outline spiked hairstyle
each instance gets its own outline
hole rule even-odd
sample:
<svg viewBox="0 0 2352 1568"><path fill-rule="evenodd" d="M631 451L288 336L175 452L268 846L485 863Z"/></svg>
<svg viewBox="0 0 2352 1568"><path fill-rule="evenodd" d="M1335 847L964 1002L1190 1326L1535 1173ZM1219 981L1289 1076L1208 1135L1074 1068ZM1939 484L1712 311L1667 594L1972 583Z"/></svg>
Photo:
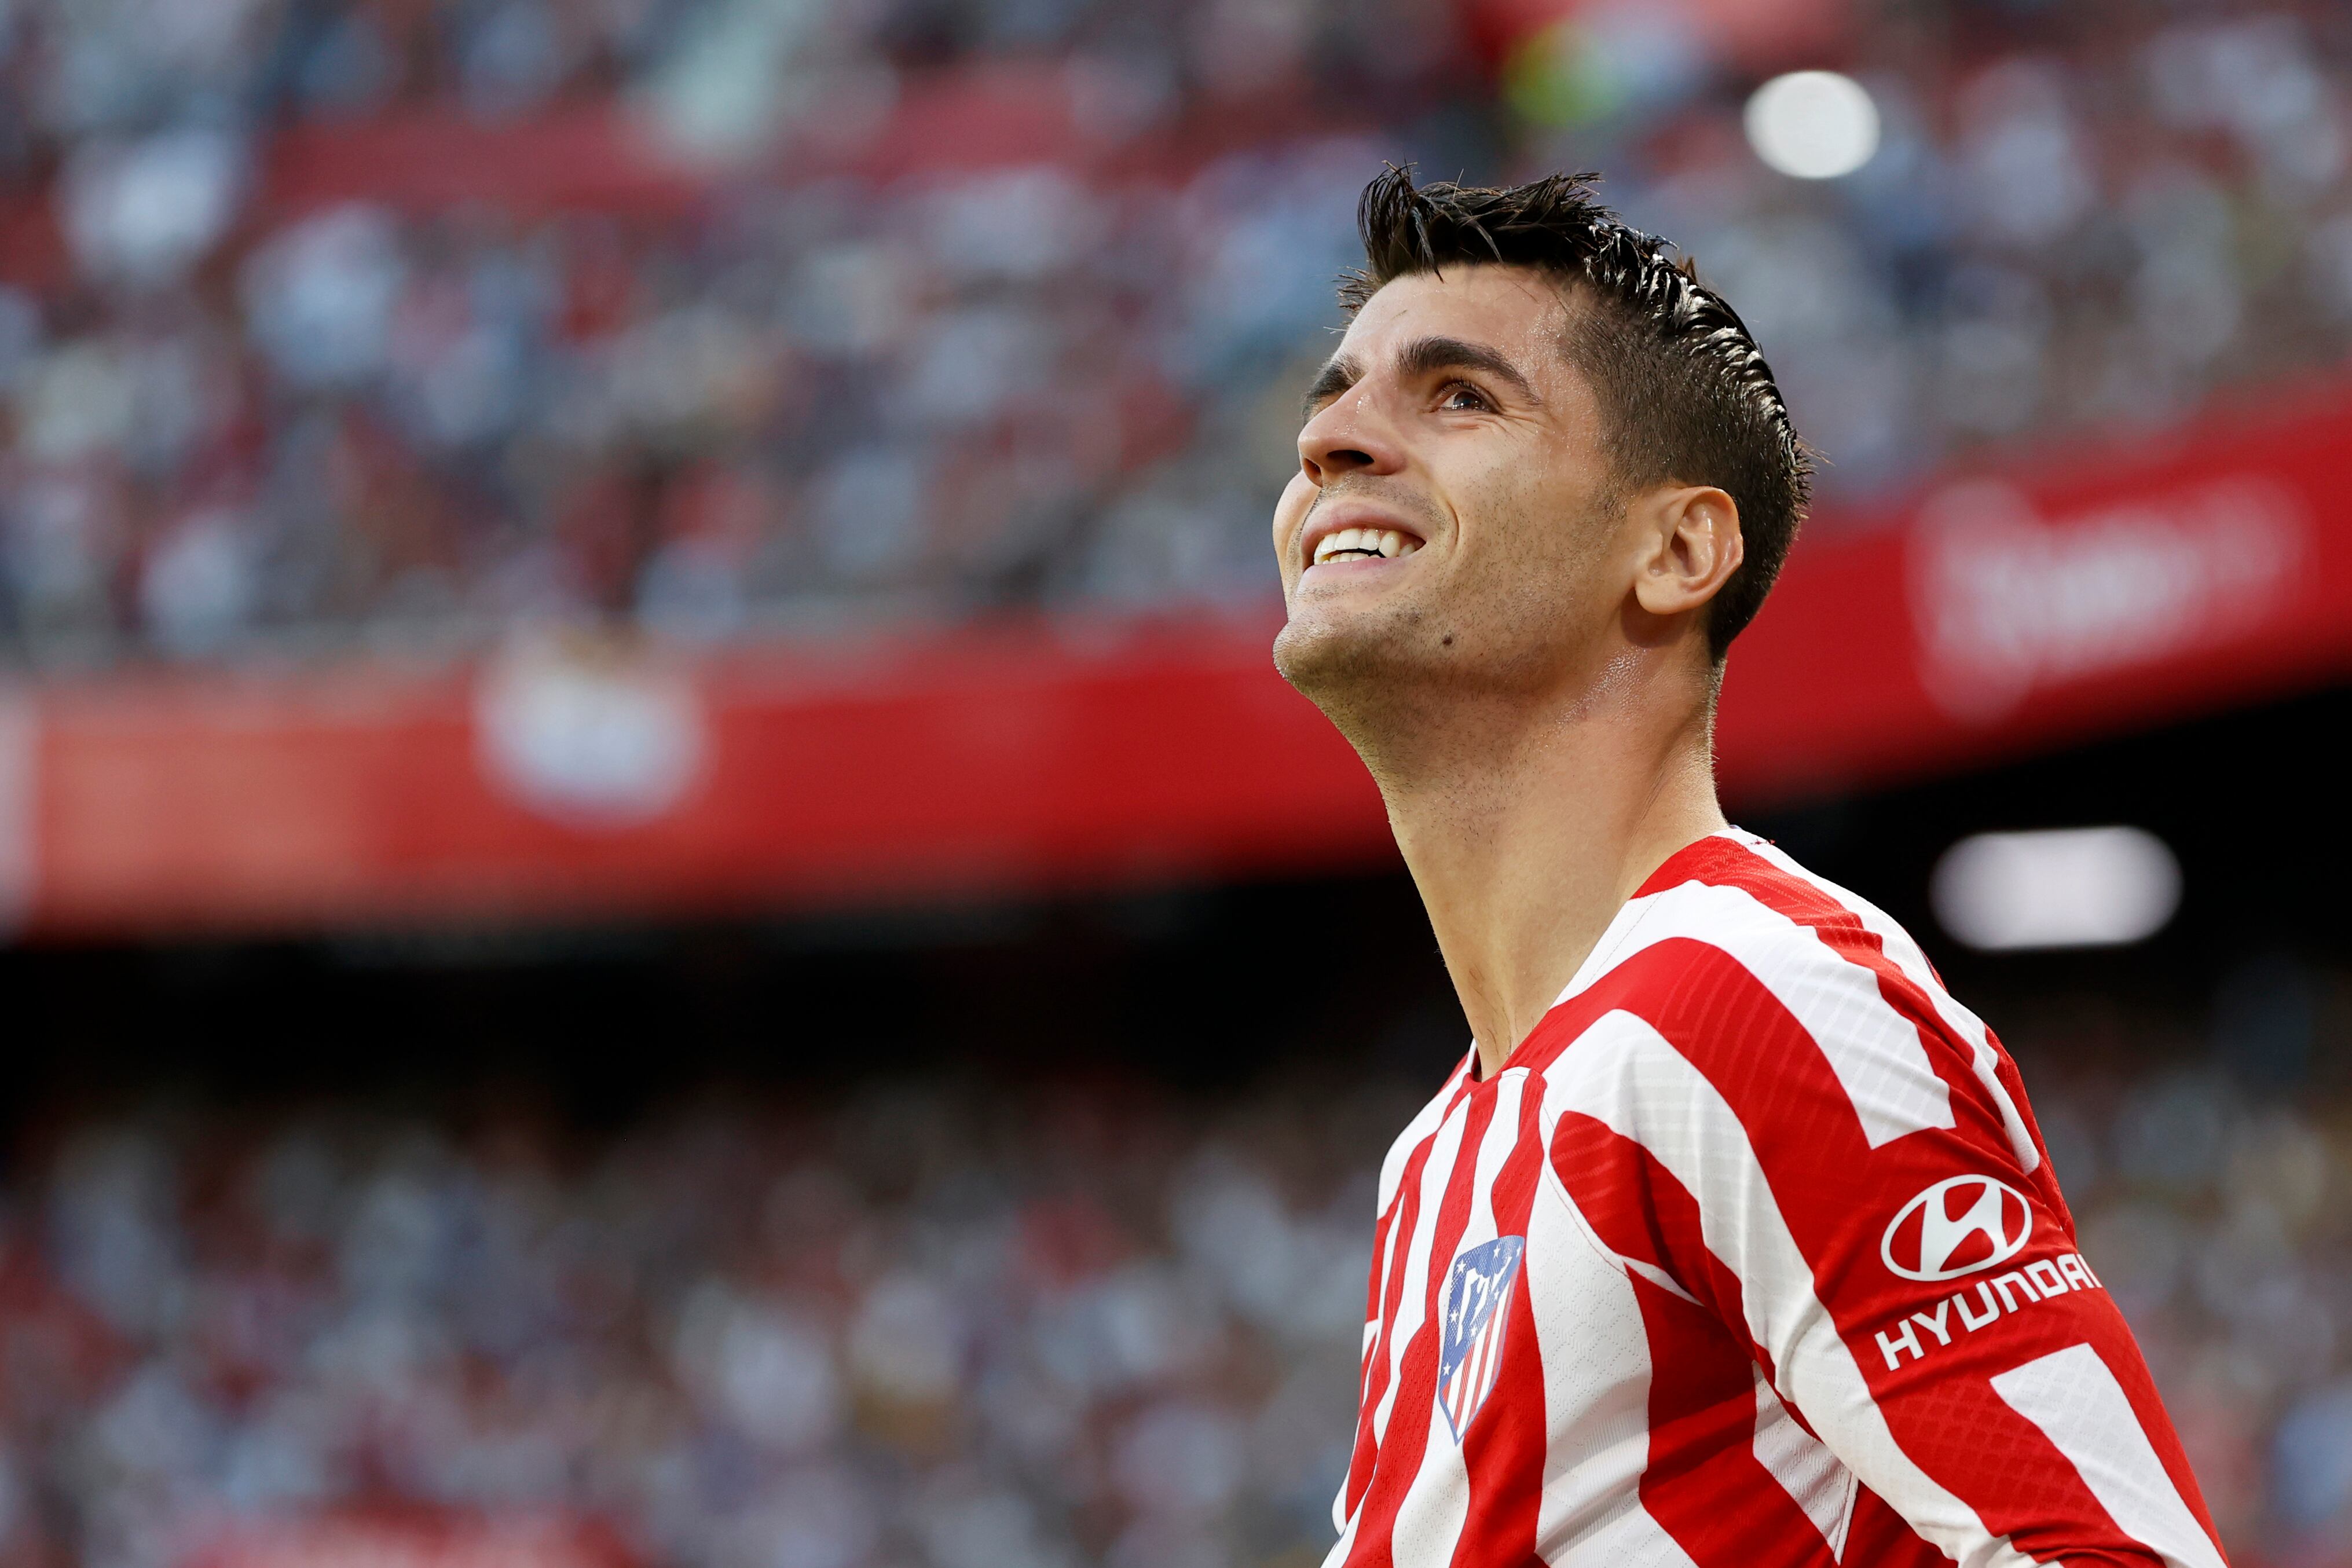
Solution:
<svg viewBox="0 0 2352 1568"><path fill-rule="evenodd" d="M1367 265L1341 279L1340 300L1352 315L1383 285L1401 276L1441 274L1444 267L1491 263L1530 268L1561 280L1579 310L1565 350L1599 395L1616 484L1626 492L1662 483L1709 484L1726 490L1738 509L1745 558L1716 598L1707 622L1711 652L1717 662L1760 607L1785 558L1808 504L1813 462L1795 431L1770 370L1740 318L1665 241L1628 226L1594 198L1591 174L1558 174L1505 189L1434 183L1416 189L1409 170L1391 166L1364 188L1358 215Z"/></svg>

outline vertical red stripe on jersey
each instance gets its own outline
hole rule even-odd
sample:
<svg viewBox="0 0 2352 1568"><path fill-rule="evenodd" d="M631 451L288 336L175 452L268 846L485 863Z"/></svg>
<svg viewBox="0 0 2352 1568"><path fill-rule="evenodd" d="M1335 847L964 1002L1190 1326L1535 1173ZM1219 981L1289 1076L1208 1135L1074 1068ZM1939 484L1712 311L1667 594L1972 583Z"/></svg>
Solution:
<svg viewBox="0 0 2352 1568"><path fill-rule="evenodd" d="M1348 1514L1354 1514L1370 1481L1378 1454L1379 1436L1374 1427L1375 1416L1389 1383L1391 1337L1407 1268L1412 1239L1418 1223L1421 1193L1427 1163L1444 1125L1444 1117L1409 1157L1390 1210L1398 1245L1388 1263L1386 1280L1379 1279L1385 1253L1377 1247L1371 1264L1376 1286L1384 1295L1376 1321L1379 1325L1364 1371L1355 1447L1351 1458L1346 1494Z"/></svg>
<svg viewBox="0 0 2352 1568"><path fill-rule="evenodd" d="M1758 1415L1754 1365L1744 1347L1711 1314L1636 1275L1631 1279L1651 1346L1652 1381L1649 1400L1649 1465L1639 1484L1643 1506L1699 1568L1829 1568L1835 1562L1822 1533L1755 1456L1754 1436Z"/></svg>
<svg viewBox="0 0 2352 1568"><path fill-rule="evenodd" d="M1528 1268L1520 1267L1506 1308L1511 1318L1501 1339L1501 1359L1493 1396L1462 1436L1463 1456L1470 1488L1467 1513L1452 1562L1462 1568L1525 1562L1534 1552L1549 1436L1540 1349L1534 1325ZM1525 1237L1540 1180L1544 1150L1540 1129L1541 1081L1529 1078L1524 1085L1515 1145L1495 1179L1490 1201L1497 1237Z"/></svg>
<svg viewBox="0 0 2352 1568"><path fill-rule="evenodd" d="M1848 1526L1842 1562L1864 1568L1882 1563L1907 1562L1921 1550L1921 1540L1892 1505L1865 1488L1857 1490ZM1949 1561L1937 1552L1932 1560L1939 1565Z"/></svg>
<svg viewBox="0 0 2352 1568"><path fill-rule="evenodd" d="M1385 1568L1393 1563L1393 1530L1397 1512L1420 1471L1436 1416L1434 1405L1442 1327L1439 1321L1440 1300L1446 1282L1444 1264L1457 1250L1471 1208L1479 1149L1494 1112L1496 1096L1484 1085L1467 1100L1463 1135L1441 1199L1429 1253L1423 1317L1402 1357L1391 1420L1377 1448L1370 1481L1361 1503L1351 1564Z"/></svg>

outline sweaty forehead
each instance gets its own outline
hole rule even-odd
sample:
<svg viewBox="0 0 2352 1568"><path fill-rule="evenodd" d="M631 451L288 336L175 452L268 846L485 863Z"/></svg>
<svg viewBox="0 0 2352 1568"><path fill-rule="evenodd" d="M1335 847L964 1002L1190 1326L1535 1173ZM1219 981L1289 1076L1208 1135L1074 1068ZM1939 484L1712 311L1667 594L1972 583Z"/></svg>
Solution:
<svg viewBox="0 0 2352 1568"><path fill-rule="evenodd" d="M1535 357L1538 350L1559 343L1570 322L1569 296L1556 279L1526 268L1491 265L1449 266L1440 274L1408 274L1385 283L1359 310L1342 339L1342 352L1360 359L1371 359L1396 344L1426 336L1444 336L1486 343L1507 353Z"/></svg>

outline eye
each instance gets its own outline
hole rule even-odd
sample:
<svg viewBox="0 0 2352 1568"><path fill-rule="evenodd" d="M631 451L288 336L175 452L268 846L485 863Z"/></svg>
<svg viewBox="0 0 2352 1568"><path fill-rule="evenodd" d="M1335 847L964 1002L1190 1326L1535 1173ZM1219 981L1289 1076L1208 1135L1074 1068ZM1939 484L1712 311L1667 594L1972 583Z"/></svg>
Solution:
<svg viewBox="0 0 2352 1568"><path fill-rule="evenodd" d="M1466 382L1453 382L1442 391L1439 407L1446 411L1491 411L1495 405L1483 392Z"/></svg>

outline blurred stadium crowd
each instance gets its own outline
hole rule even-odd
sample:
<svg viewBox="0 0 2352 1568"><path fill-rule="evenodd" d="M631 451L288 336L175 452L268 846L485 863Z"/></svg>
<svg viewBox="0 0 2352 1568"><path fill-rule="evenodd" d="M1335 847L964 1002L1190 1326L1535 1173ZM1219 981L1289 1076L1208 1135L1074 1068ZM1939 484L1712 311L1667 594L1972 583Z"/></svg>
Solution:
<svg viewBox="0 0 2352 1568"><path fill-rule="evenodd" d="M638 1560L696 1568L1200 1568L1319 1562L1348 1446L1375 1158L1418 1094L1393 1081L1337 1099L1302 1085L1190 1100L1166 1088L892 1081L789 1110L706 1107L583 1148L496 1117L470 1131L362 1113L259 1123L213 1111L81 1126L8 1180L0 1243L0 1563L164 1568L222 1519L358 1506L562 1512L609 1521ZM2336 1568L2352 1555L2352 1098L2281 1084L2273 1041L2309 1036L2309 977L2254 976L2215 1013L2240 1060L2150 1074L2146 1057L2189 1024L2071 1003L2032 1025L2029 1076L2090 1256L2135 1322L2241 1568Z"/></svg>
<svg viewBox="0 0 2352 1568"><path fill-rule="evenodd" d="M1340 1103L1282 1094L1195 1106L1160 1090L879 1086L817 1110L688 1113L567 1163L516 1122L458 1142L425 1124L351 1118L255 1130L184 1117L82 1131L33 1179L10 1184L0 1275L0 1562L169 1568L222 1518L399 1503L515 1515L572 1510L614 1521L640 1562L718 1568L1037 1568L1319 1561L1348 1447L1377 1150L1412 1106L1374 1091Z"/></svg>
<svg viewBox="0 0 2352 1568"><path fill-rule="evenodd" d="M1269 591L1261 527L1292 456L1296 393L1335 315L1328 283L1350 259L1353 193L1385 155L1487 177L1599 166L1628 215L1680 240L1750 317L1850 512L1983 443L2151 426L2229 386L2336 364L2352 341L2352 25L2332 5L1859 5L1803 60L1726 34L1701 5L1586 8L1578 21L1512 35L1472 0L1178 0L1145 7L1064 0L28 0L0 15L0 642L26 665L473 647L519 617L598 620L698 642L880 616L958 617L1001 606L1252 605ZM296 131L329 139L403 116L509 128L603 103L700 170L699 197L672 210L550 210L547 203L285 202L272 195L270 150ZM941 80L1015 65L1068 111L1067 156L959 174L953 155L879 174L800 153L854 144ZM1879 155L1854 175L1812 185L1768 173L1740 140L1740 96L1765 68L1840 63L1869 85L1885 125ZM1097 154L1154 135L1175 153L1121 173Z"/></svg>

